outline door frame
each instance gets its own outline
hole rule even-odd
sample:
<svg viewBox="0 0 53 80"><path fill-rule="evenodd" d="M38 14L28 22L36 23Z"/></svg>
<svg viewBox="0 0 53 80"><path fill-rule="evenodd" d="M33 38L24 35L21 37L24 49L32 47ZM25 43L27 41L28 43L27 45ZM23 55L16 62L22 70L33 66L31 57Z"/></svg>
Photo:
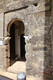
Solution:
<svg viewBox="0 0 53 80"><path fill-rule="evenodd" d="M20 19L16 18L12 20L11 20L7 27L7 35L8 39L7 40L7 46L6 47L7 49L6 58L7 56L6 61L6 68L10 67L10 28L12 24L16 21L19 21L24 22ZM8 49L7 47L8 45ZM24 24L24 23L23 22L23 24Z"/></svg>

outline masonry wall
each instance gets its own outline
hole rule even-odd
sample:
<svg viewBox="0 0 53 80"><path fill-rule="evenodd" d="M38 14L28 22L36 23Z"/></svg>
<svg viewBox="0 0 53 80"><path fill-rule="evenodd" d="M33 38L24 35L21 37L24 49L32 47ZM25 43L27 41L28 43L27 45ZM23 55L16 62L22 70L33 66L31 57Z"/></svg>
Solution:
<svg viewBox="0 0 53 80"><path fill-rule="evenodd" d="M5 52L6 48L5 45L3 43L4 38L3 37L3 27L4 17L4 13L1 13L0 16L0 69L5 70L6 68L6 50Z"/></svg>
<svg viewBox="0 0 53 80"><path fill-rule="evenodd" d="M50 1L51 0L35 0L37 1L33 0L34 1L30 0L16 0L14 1L10 0L6 1L4 0L2 8L1 7L0 11L1 9L0 14L1 12L4 13L4 18L1 18L4 20L2 24L0 25L2 25L1 32L2 35L0 35L6 37L7 35L7 27L10 21L16 18L21 19L23 22L25 26L25 36L29 37L27 38L29 39L25 39L26 45L25 47L26 51L26 74L29 79L30 76L32 80L38 79L41 80L52 80L52 50L51 35L52 19L51 12L50 3L49 5ZM2 57L2 54L4 54L0 61L0 63L2 59L2 66L4 69L4 63L6 67L6 57L5 59L4 55L5 57L6 51L5 54L1 51L2 53L0 54ZM0 48L2 50L3 47ZM5 51L5 48L4 49L3 51ZM5 46L4 44L3 46Z"/></svg>
<svg viewBox="0 0 53 80"><path fill-rule="evenodd" d="M51 10L52 16L52 25L51 32L52 44L52 67L53 65L53 0L52 1L52 12ZM52 68L52 77L53 75L53 66Z"/></svg>
<svg viewBox="0 0 53 80"><path fill-rule="evenodd" d="M43 12L32 14L30 19L30 23L28 23L32 25L31 26L29 25L27 26L30 26L30 29L29 33L27 33L33 37L27 42L27 48L26 46L27 51L26 49L27 53L26 56L27 54L27 75L28 73L30 77L30 74L32 77L32 75L37 78L41 79L43 76L43 79L48 80L46 79L51 79L52 80L52 73L51 75L52 71L52 52L51 47L52 49L51 40L51 31L52 19L49 11L47 12Z"/></svg>

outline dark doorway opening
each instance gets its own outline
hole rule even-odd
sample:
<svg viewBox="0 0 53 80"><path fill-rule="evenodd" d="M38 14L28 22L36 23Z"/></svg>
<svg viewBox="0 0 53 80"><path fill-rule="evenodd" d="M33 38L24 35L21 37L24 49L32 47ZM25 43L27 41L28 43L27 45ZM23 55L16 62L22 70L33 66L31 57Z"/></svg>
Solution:
<svg viewBox="0 0 53 80"><path fill-rule="evenodd" d="M25 50L25 44L24 31L24 26L23 22L19 21L15 21L10 27L10 38L11 36L9 47L10 45L10 67L12 65L17 61L26 61L25 54L26 53Z"/></svg>
<svg viewBox="0 0 53 80"><path fill-rule="evenodd" d="M26 60L25 55L26 51L25 53L25 41L24 34L21 34L20 39L20 45L21 57L22 60Z"/></svg>
<svg viewBox="0 0 53 80"><path fill-rule="evenodd" d="M14 63L15 59L15 26L16 25L12 24L10 30L10 35L11 39L10 40L10 65L12 65Z"/></svg>

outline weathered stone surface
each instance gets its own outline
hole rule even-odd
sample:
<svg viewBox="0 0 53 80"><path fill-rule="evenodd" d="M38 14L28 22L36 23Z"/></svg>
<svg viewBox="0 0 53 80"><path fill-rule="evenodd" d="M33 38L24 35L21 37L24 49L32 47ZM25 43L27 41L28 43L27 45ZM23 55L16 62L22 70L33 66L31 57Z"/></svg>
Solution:
<svg viewBox="0 0 53 80"><path fill-rule="evenodd" d="M36 78L40 78L41 79L42 77L42 80L52 80L52 67L53 69L52 62L52 47L51 38L51 34L52 20L51 11L49 11L50 5L46 6L45 5L51 1L49 0L4 0L3 7L1 6L2 9L1 10L3 9L3 13L6 13L4 14L4 18L3 19L3 14L0 14L0 24L1 24L0 28L1 26L0 31L1 32L0 35L2 38L3 34L4 33L4 37L6 37L8 33L7 30L9 24L12 20L17 19L18 19L17 21L21 20L24 24L25 28L25 36L28 36L28 40L26 39L25 38L26 46L25 44L26 56L26 73L28 77L31 76L32 76ZM1 61L0 66L0 68L4 69L5 67L6 69L6 57L7 51L5 51L5 50L7 46L5 47L2 46L0 49L1 54L0 55L1 56L0 63ZM35 3L37 3L36 7L35 5L34 2ZM3 33L3 29L4 31Z"/></svg>
<svg viewBox="0 0 53 80"><path fill-rule="evenodd" d="M29 35L33 37L27 41L26 42L26 56L27 60L26 67L27 74L32 76L33 75L35 77L43 77L43 74L45 77L44 71L45 69L45 73L48 68L49 65L51 68L51 64L48 63L51 63L51 42L50 44L51 40L51 37L49 36L52 36L47 34L50 33L50 29L52 24L51 17L51 15L48 15L47 17L47 12L43 12L43 16L42 14L41 16L42 12L40 15L39 13L37 17L36 14L37 16L37 11L38 13L40 9L41 12L41 9L43 11L42 8L39 8L39 9L34 7L35 6L29 6L29 8L22 10L14 12L10 12L6 14L5 15L5 33L6 31L5 35L6 37L7 31L6 33L7 26L10 21L15 18L21 19L24 23L25 27L25 35L29 36ZM48 66L45 65L46 63L47 65ZM7 17L10 16L9 18ZM33 11L33 15L32 13Z"/></svg>
<svg viewBox="0 0 53 80"><path fill-rule="evenodd" d="M36 7L35 5L37 2L37 5L42 5L38 7L41 9L42 7L43 10L46 9L45 6L46 1L47 3L51 1L47 0L49 1L45 0L47 1L43 0L3 0L0 5L1 7L0 8L4 11L2 12L7 12L12 10L21 8L26 6L33 5ZM48 5L47 8L48 9L49 9ZM44 3L44 4L43 5L43 3ZM2 5L1 6L1 4L2 4Z"/></svg>
<svg viewBox="0 0 53 80"><path fill-rule="evenodd" d="M2 14L4 13L0 14L0 33L1 31L0 35L0 39L2 39L3 35L3 18L4 14Z"/></svg>
<svg viewBox="0 0 53 80"><path fill-rule="evenodd" d="M4 70L6 69L6 50L5 52L6 47L3 45L1 46L0 47L0 68Z"/></svg>

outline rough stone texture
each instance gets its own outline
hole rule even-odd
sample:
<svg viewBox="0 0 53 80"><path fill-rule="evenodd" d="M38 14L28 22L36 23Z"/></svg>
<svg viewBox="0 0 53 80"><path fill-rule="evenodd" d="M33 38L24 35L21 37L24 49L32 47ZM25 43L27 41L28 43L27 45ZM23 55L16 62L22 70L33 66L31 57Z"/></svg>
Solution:
<svg viewBox="0 0 53 80"><path fill-rule="evenodd" d="M6 48L3 44L1 47L0 45L0 69L5 70L6 68L6 50L5 52Z"/></svg>
<svg viewBox="0 0 53 80"><path fill-rule="evenodd" d="M0 33L1 31L0 36L0 40L2 36L3 38L3 14L4 13L0 14Z"/></svg>
<svg viewBox="0 0 53 80"><path fill-rule="evenodd" d="M51 75L50 71L51 73L51 66L52 68L51 63L52 63L51 56L52 58L51 51L51 41L50 28L52 24L51 19L52 18L48 16L48 17L44 15L45 16L34 17L34 19L35 19L33 22L33 15L31 19L30 18L30 23L28 24L31 24L30 29L29 35L33 36L32 37L27 44L27 61L29 61L27 64L28 68L27 66L27 73L32 76L33 75L40 78L42 76L47 77L49 80L48 76L49 78L49 75ZM34 21L35 21L35 25L34 22ZM30 52L30 57L29 55Z"/></svg>
<svg viewBox="0 0 53 80"><path fill-rule="evenodd" d="M15 9L21 8L27 6L31 5L32 4L39 3L37 4L44 2L49 3L51 1L49 0L1 0L0 3L0 14L2 12L6 12L11 11ZM16 5L15 6L15 4L16 4Z"/></svg>
<svg viewBox="0 0 53 80"><path fill-rule="evenodd" d="M4 37L6 37L8 32L7 31L8 24L11 23L9 22L16 18L19 19L24 23L25 27L25 36L28 36L28 39L25 39L26 45L25 47L26 51L26 71L27 77L30 77L31 76L35 78L39 78L41 80L41 79L44 80L52 80L52 56L51 52L52 54L52 50L51 35L52 19L51 12L49 11L50 9L50 4L46 6L47 5L45 4L50 2L50 0L35 0L37 1L33 0L4 0L3 7L2 7L3 9L2 10L4 14L4 28L3 26L4 32ZM3 64L3 60L2 62L3 66L1 64L1 68L3 67L5 66L3 65L7 63L5 63L6 59L4 56L4 62ZM36 6L33 4L36 3L38 2L38 5ZM7 54L6 51L5 53ZM2 55L1 53L0 55Z"/></svg>
<svg viewBox="0 0 53 80"><path fill-rule="evenodd" d="M51 35L52 45L52 77L53 75L53 23L52 26L51 31ZM52 12L51 10L52 14L52 24L53 22L53 0L52 1Z"/></svg>

